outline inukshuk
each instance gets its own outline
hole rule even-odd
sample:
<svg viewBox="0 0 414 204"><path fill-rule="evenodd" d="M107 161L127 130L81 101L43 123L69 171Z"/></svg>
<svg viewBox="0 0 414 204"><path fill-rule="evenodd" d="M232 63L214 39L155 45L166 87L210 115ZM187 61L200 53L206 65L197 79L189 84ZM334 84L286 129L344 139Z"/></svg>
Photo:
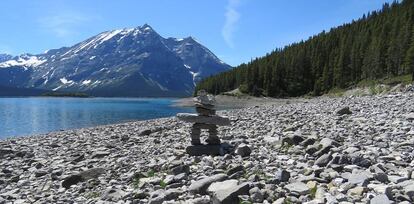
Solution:
<svg viewBox="0 0 414 204"><path fill-rule="evenodd" d="M201 145L201 139L200 141L201 134L201 130L204 129L208 130L208 137L206 142L211 145L216 145L220 144L220 140L218 136L218 132L217 128L220 126L230 125L230 119L216 115L215 107L214 109L215 101L214 96L208 95L204 90L197 92L197 97L194 98L195 105L197 114L191 114L181 113L177 114L178 118L183 121L193 123L191 130L191 145Z"/></svg>

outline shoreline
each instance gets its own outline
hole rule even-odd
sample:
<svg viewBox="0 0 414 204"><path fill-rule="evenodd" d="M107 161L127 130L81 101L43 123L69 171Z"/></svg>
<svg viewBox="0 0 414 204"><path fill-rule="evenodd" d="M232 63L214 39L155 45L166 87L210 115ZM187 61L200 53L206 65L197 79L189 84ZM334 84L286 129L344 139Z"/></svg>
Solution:
<svg viewBox="0 0 414 204"><path fill-rule="evenodd" d="M218 110L234 109L238 109L259 106L280 105L284 105L292 103L308 100L304 98L288 98L284 99L278 98L254 97L250 96L240 96L238 97L236 96L218 95L215 96L216 102L216 106ZM194 107L193 98L189 97L187 98L183 98L175 100L172 106L177 107Z"/></svg>
<svg viewBox="0 0 414 204"><path fill-rule="evenodd" d="M247 193L249 199L258 193L270 203L281 199L302 202L315 200L321 203L329 199L351 202L367 202L371 199L367 195L382 195L380 189L389 189L388 193L394 198L411 193L410 186L414 186L414 180L409 167L414 165L410 156L413 151L409 141L414 141L414 105L412 101L414 93L399 93L388 95L333 98L323 97L317 98L280 101L238 109L221 110L217 114L231 118L232 125L227 127L219 127L219 136L223 141L237 148L247 145L252 153L243 156L236 152L221 156L207 156L193 157L186 154L185 149L190 143L189 133L191 125L180 121L173 117L123 123L56 132L40 135L0 140L0 202L45 202L50 203L65 202L90 203L101 202L114 203L118 202L153 203L157 201L186 201L190 203L209 203L216 195L201 189L203 195L191 192L204 179L212 179L218 175L234 189L241 187L250 189ZM88 176L83 179L66 188L62 184L77 176ZM338 115L337 110L346 107L350 108L351 114ZM315 195L310 196L311 189L316 188ZM379 179L379 175L387 178L387 180ZM289 144L281 147L283 141Z"/></svg>

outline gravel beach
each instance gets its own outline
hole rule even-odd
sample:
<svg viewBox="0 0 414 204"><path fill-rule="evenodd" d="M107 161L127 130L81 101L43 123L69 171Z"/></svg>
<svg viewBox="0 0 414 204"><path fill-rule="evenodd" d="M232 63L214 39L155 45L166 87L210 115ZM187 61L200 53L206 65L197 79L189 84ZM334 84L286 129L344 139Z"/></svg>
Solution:
<svg viewBox="0 0 414 204"><path fill-rule="evenodd" d="M267 104L225 111L218 111L218 115L230 117L231 126L219 127L218 134L222 141L233 148L234 152L220 156L189 156L184 150L190 143L190 124L181 122L174 117L50 133L45 135L0 140L0 203L161 203L329 203L414 203L414 161L414 92L403 92L376 96L331 98L323 97L280 104Z"/></svg>

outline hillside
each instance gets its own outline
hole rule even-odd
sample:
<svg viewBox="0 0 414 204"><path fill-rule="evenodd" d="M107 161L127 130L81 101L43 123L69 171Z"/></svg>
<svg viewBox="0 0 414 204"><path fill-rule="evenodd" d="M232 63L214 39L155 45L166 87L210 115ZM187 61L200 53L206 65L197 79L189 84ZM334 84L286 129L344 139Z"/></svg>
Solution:
<svg viewBox="0 0 414 204"><path fill-rule="evenodd" d="M298 96L310 93L320 95L334 88L345 88L353 86L364 80L385 79L410 74L414 75L414 25L414 0L405 0L400 3L385 4L381 10L369 13L358 20L332 29L328 32L323 32L306 40L275 50L263 57L255 59L246 64L242 64L234 69L203 80L197 85L196 90L205 89L211 93L218 94L238 88L244 92L254 95L264 95L273 97Z"/></svg>
<svg viewBox="0 0 414 204"><path fill-rule="evenodd" d="M9 96L38 96L47 92L46 90L35 89L25 88L21 88L2 86L0 84L0 97Z"/></svg>
<svg viewBox="0 0 414 204"><path fill-rule="evenodd" d="M197 82L204 78L230 69L231 67L223 62L208 49L192 37L182 38L165 38L161 36L148 24L134 28L128 28L103 32L72 46L49 50L42 54L35 55L27 54L13 57L6 55L0 55L0 85L11 87L44 89L44 90L64 92L82 92L95 96L128 96L135 97L186 96L191 95Z"/></svg>

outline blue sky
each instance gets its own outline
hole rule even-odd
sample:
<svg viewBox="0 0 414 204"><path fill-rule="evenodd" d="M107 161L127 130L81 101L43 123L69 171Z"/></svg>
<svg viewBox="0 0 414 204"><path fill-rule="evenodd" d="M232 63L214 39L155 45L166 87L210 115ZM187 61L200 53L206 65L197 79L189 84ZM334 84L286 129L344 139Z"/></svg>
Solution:
<svg viewBox="0 0 414 204"><path fill-rule="evenodd" d="M15 55L23 53L39 54L49 49L72 45L104 31L129 27L136 27L145 23L150 24L162 37L182 37L193 36L212 51L224 61L232 65L236 65L265 54L278 47L282 47L291 43L306 39L310 36L360 17L369 11L380 9L385 2L392 2L392 0L195 0L118 0L114 1L90 0L2 0L0 7L0 53L9 53Z"/></svg>

